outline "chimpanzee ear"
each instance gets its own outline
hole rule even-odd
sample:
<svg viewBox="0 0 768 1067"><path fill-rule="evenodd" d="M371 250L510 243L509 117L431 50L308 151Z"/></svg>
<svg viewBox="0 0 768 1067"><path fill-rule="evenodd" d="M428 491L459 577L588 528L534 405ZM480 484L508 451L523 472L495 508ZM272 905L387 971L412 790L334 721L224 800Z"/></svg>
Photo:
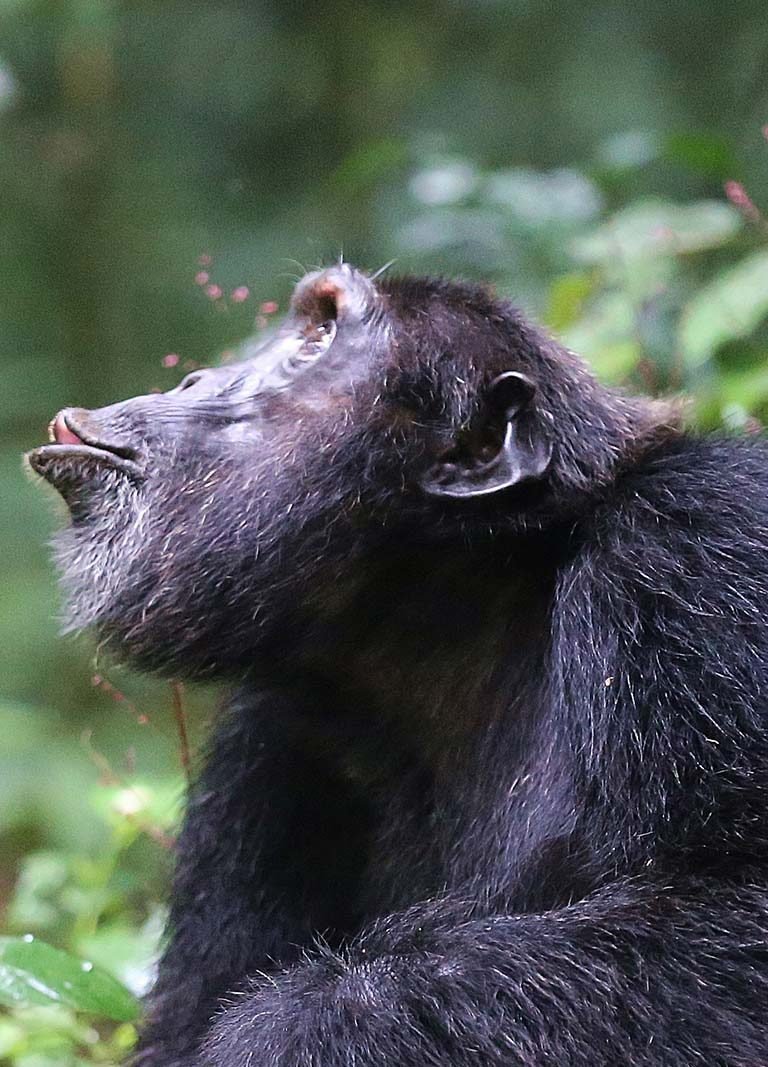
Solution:
<svg viewBox="0 0 768 1067"><path fill-rule="evenodd" d="M340 263L325 269L308 274L297 284L292 300L294 310L317 322L341 319L362 319L372 310L377 298L376 288L368 276L346 263Z"/></svg>
<svg viewBox="0 0 768 1067"><path fill-rule="evenodd" d="M531 379L519 372L506 372L491 382L485 402L485 410L478 427L472 428L428 470L421 483L422 490L430 497L462 500L488 496L513 487L525 481L541 478L550 464L553 446L545 430L545 422L535 408L535 386Z"/></svg>

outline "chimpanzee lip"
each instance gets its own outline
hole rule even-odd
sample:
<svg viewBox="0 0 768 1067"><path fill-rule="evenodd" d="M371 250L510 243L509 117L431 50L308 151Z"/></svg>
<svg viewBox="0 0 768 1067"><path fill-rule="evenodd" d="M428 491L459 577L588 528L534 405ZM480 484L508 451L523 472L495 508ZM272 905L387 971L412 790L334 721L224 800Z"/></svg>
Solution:
<svg viewBox="0 0 768 1067"><path fill-rule="evenodd" d="M69 484L74 480L87 481L89 469L107 466L133 477L139 476L141 471L136 452L128 447L96 440L74 420L70 413L60 413L49 425L48 430L50 442L27 453L27 461L33 470L58 488L62 488L64 483ZM57 440L57 435L62 432L69 440L62 443Z"/></svg>

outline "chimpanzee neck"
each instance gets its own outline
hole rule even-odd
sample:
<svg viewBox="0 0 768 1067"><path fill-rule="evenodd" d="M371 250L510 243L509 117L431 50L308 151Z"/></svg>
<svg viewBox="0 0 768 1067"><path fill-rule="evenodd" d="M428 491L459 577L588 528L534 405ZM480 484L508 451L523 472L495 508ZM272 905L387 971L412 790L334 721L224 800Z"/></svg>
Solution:
<svg viewBox="0 0 768 1067"><path fill-rule="evenodd" d="M337 587L335 600L324 605L302 639L291 665L332 697L333 706L348 720L356 720L363 732L386 730L390 744L393 736L437 773L452 774L458 761L471 760L470 740L489 737L493 723L510 715L522 717L530 717L531 694L540 681L548 644L548 623L556 572L551 557L520 539L472 550L448 545L402 545L389 549L364 568L353 589Z"/></svg>

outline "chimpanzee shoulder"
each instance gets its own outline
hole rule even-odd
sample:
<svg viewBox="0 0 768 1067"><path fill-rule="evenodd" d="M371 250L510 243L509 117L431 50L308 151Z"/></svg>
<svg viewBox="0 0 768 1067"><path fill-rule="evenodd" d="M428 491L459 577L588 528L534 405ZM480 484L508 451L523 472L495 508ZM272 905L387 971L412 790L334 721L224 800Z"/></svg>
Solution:
<svg viewBox="0 0 768 1067"><path fill-rule="evenodd" d="M697 547L721 552L717 566L741 562L755 579L768 565L768 443L762 436L682 433L668 434L622 464L609 488L603 493L591 517L595 530L613 525L621 536L653 540L648 549L661 558L676 555L688 540L692 551Z"/></svg>

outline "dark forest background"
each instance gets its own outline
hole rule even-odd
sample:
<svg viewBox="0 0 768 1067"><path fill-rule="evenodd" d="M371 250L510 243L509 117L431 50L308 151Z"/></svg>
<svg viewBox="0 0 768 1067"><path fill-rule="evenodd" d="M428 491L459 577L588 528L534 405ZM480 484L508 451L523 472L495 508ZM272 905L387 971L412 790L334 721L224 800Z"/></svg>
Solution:
<svg viewBox="0 0 768 1067"><path fill-rule="evenodd" d="M104 967L136 993L146 986L160 926L172 835L184 779L175 712L184 707L195 747L215 706L215 693L177 692L97 661L88 641L57 638L57 599L46 547L58 510L50 494L24 477L20 455L43 439L49 417L64 405L95 406L135 393L172 386L187 369L229 353L283 310L296 276L339 255L373 270L396 256L395 269L486 277L589 358L603 379L653 391L684 391L692 395L691 418L703 426L755 433L768 417L768 41L765 0L647 0L643 4L522 0L335 0L323 5L274 0L0 0L0 731L0 922L0 1061L27 1067L111 1061L132 1041L131 1008L104 976L80 993L66 992L68 957L45 956L44 941ZM49 995L34 995L34 978L43 974Z"/></svg>

